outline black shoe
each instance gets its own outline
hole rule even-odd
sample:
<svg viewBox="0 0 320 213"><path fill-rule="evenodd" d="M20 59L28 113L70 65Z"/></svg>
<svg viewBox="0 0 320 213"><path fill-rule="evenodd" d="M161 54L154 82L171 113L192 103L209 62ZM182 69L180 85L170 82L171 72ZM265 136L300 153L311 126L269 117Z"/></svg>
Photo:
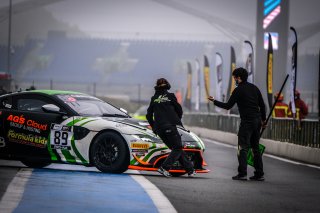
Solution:
<svg viewBox="0 0 320 213"><path fill-rule="evenodd" d="M252 176L248 179L255 181L264 181L265 180L264 176L259 176L256 175Z"/></svg>
<svg viewBox="0 0 320 213"><path fill-rule="evenodd" d="M247 181L247 176L245 175L238 175L240 174L237 175L232 177L233 180L238 180Z"/></svg>
<svg viewBox="0 0 320 213"><path fill-rule="evenodd" d="M172 176L169 171L165 170L163 167L160 167L157 171L161 174L165 176L166 177L171 177Z"/></svg>
<svg viewBox="0 0 320 213"><path fill-rule="evenodd" d="M195 169L192 170L188 172L188 177L193 177L197 174L195 170Z"/></svg>

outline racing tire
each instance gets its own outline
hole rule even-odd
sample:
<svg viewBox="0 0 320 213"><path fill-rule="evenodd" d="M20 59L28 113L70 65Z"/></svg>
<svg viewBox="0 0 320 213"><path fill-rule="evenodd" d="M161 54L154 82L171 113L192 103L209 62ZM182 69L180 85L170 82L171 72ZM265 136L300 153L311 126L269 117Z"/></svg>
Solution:
<svg viewBox="0 0 320 213"><path fill-rule="evenodd" d="M93 142L90 148L90 161L96 168L102 172L109 173L121 173L125 172L128 168L130 161L129 152L126 141L118 134L114 132L105 132L97 136L97 137Z"/></svg>
<svg viewBox="0 0 320 213"><path fill-rule="evenodd" d="M25 159L21 160L22 163L28 167L35 168L42 168L47 166L51 164L50 162L43 161L39 161L27 159Z"/></svg>

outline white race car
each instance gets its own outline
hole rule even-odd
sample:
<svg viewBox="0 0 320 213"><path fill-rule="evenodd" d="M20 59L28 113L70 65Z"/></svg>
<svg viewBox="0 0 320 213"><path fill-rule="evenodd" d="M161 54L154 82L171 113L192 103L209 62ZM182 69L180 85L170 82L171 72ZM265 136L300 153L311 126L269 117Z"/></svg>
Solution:
<svg viewBox="0 0 320 213"><path fill-rule="evenodd" d="M128 169L156 171L169 154L170 150L148 127L148 123L131 118L127 113L95 97L76 92L52 90L35 90L31 91L19 92L0 96L0 158L19 160L28 166L41 168L53 163L62 163L81 164L87 166L94 166L103 172L116 173L122 173ZM188 157L193 163L197 173L207 173L209 170L203 168L206 164L203 158L204 143L193 133L179 126L178 128L182 137L183 145ZM170 171L173 175L177 176L187 173L178 161Z"/></svg>

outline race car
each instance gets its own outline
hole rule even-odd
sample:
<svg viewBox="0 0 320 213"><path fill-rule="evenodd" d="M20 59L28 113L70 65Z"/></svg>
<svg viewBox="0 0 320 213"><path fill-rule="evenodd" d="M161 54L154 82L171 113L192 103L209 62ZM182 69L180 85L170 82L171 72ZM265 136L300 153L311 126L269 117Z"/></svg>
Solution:
<svg viewBox="0 0 320 213"><path fill-rule="evenodd" d="M171 151L148 127L148 123L131 118L124 110L90 95L77 92L53 90L34 90L13 93L0 96L0 158L18 160L30 167L41 168L47 166L51 163L60 163L81 164L87 166L95 166L99 171L110 173L121 173L129 169L139 170L156 171ZM206 173L210 170L205 169L206 164L203 158L204 145L200 138L192 132L186 130L182 127L178 127L183 143L183 147L198 173ZM186 173L178 160L170 171L175 177Z"/></svg>

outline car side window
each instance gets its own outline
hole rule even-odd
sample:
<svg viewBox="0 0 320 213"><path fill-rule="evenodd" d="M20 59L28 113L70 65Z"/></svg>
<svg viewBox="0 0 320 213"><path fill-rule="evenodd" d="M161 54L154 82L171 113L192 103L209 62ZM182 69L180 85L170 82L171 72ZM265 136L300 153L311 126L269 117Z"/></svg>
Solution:
<svg viewBox="0 0 320 213"><path fill-rule="evenodd" d="M22 98L17 100L17 109L23 111L41 112L43 112L42 107L43 105L48 104L47 102L42 100L29 98Z"/></svg>
<svg viewBox="0 0 320 213"><path fill-rule="evenodd" d="M12 107L12 99L10 97L6 97L0 100L0 109L11 109Z"/></svg>

